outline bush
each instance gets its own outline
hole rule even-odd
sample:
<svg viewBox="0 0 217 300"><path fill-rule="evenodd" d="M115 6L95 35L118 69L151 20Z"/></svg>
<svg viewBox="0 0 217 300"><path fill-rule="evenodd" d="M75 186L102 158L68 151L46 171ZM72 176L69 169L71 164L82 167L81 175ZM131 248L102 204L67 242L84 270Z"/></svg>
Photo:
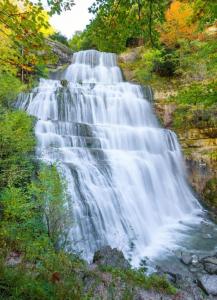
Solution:
<svg viewBox="0 0 217 300"><path fill-rule="evenodd" d="M176 74L182 77L186 81L190 80L201 81L205 79L211 78L215 78L217 73L216 58L217 60L217 44L215 40L208 40L202 42L198 40L191 41L189 42L185 40L180 41L180 47L175 51L178 58L178 64L176 70Z"/></svg>
<svg viewBox="0 0 217 300"><path fill-rule="evenodd" d="M154 61L153 70L153 72L162 77L171 77L175 75L178 61L178 59L175 51L169 50L163 50L161 54L161 59L158 59Z"/></svg>
<svg viewBox="0 0 217 300"><path fill-rule="evenodd" d="M67 206L67 197L66 188L57 170L55 165L46 166L42 164L37 180L31 183L30 188L31 196L37 202L44 217L44 224L46 228L46 232L55 250L63 249L67 246L68 238L69 224L72 224L71 219L69 213L69 209Z"/></svg>
<svg viewBox="0 0 217 300"><path fill-rule="evenodd" d="M79 278L76 277L74 269L79 266L82 270L82 262L76 262L73 258L63 254L61 255L49 252L50 256L44 256L43 260L37 261L37 264L32 264L25 262L13 267L13 268L5 266L3 262L0 262L0 299L23 300L58 300L62 299L66 300L77 299L77 300L86 299L85 296L81 297L82 283Z"/></svg>
<svg viewBox="0 0 217 300"><path fill-rule="evenodd" d="M161 77L170 77L175 75L177 64L177 57L175 52L173 51L168 50L161 48L163 49L143 49L141 56L141 60L137 61L136 65L135 72L136 77L139 82L146 82L152 79L153 75L154 74L155 74Z"/></svg>
<svg viewBox="0 0 217 300"><path fill-rule="evenodd" d="M67 46L69 46L67 37L66 37L59 32L57 32L55 33L50 36L49 36L52 40L57 41Z"/></svg>
<svg viewBox="0 0 217 300"><path fill-rule="evenodd" d="M170 99L172 99L183 104L191 104L195 105L199 104L203 104L207 106L210 106L214 104L217 104L217 86L216 81L213 81L213 82L201 84L202 83L196 83L192 84L189 86L184 88L178 92L178 95Z"/></svg>
<svg viewBox="0 0 217 300"><path fill-rule="evenodd" d="M24 112L17 111L15 112L8 112L4 114L0 117L0 189L9 186L25 186L30 180L32 176L33 168L33 162L31 161L30 154L34 151L35 141L33 130L33 119Z"/></svg>
<svg viewBox="0 0 217 300"><path fill-rule="evenodd" d="M208 203L210 205L216 210L217 210L217 178L215 177L214 177L207 182L203 192L203 196L204 198Z"/></svg>
<svg viewBox="0 0 217 300"><path fill-rule="evenodd" d="M70 40L69 43L69 47L73 50L71 51L77 52L83 50L92 49L96 49L96 47L93 43L91 38L89 35L87 30L83 31L85 32L76 32Z"/></svg>
<svg viewBox="0 0 217 300"><path fill-rule="evenodd" d="M17 97L18 93L20 93L24 87L24 86L20 81L20 80L13 75L9 73L0 72L0 105L1 105L8 108L10 107L13 100Z"/></svg>

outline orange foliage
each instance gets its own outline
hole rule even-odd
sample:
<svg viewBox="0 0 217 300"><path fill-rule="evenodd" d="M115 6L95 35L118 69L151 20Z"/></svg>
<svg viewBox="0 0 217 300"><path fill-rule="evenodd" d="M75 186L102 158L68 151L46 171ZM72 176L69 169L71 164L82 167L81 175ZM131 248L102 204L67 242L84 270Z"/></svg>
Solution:
<svg viewBox="0 0 217 300"><path fill-rule="evenodd" d="M175 47L180 39L186 39L191 40L196 37L197 23L192 23L191 21L193 14L193 9L190 3L174 0L168 9L165 14L165 21L159 30L161 42L170 47Z"/></svg>

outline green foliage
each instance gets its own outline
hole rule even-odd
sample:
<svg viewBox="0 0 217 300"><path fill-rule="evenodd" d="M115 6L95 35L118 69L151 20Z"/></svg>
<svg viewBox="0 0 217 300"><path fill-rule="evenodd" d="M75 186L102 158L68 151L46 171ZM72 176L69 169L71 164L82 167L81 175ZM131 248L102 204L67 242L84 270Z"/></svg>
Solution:
<svg viewBox="0 0 217 300"><path fill-rule="evenodd" d="M69 43L69 47L75 52L77 52L81 50L85 50L85 41L86 43L85 36L85 32L77 32L77 34L76 32L70 40ZM88 46L87 44L87 48L91 48L92 47L88 47L89 45Z"/></svg>
<svg viewBox="0 0 217 300"><path fill-rule="evenodd" d="M0 299L12 299L16 300L35 299L51 299L55 300L64 299L81 299L81 283L79 277L74 273L74 268L82 268L83 264L76 256L67 254L60 250L66 245L67 237L67 224L69 215L65 206L67 198L64 184L55 166L40 165L40 169L30 157L35 145L35 139L33 133L33 119L24 112L2 109L2 114L0 118L0 257ZM7 258L15 252L20 258L20 263L12 267L6 265Z"/></svg>
<svg viewBox="0 0 217 300"><path fill-rule="evenodd" d="M0 262L0 299L23 300L51 300L49 299L56 300L62 299L66 300L77 299L86 299L84 295L82 296L81 290L82 288L82 283L76 275L75 270L79 267L82 271L83 265L82 261L75 260L75 258L62 253L55 254L53 253L49 253L50 256L43 256L43 259L37 262L37 264L32 264L24 262L14 267L6 267L3 262Z"/></svg>
<svg viewBox="0 0 217 300"><path fill-rule="evenodd" d="M203 28L209 24L209 25L216 21L217 15L217 5L216 1L210 0L202 1L204 0L195 0L193 1L194 9L194 19L199 20L201 27Z"/></svg>
<svg viewBox="0 0 217 300"><path fill-rule="evenodd" d="M24 256L30 260L43 256L46 252L58 251L66 246L67 236L67 221L69 221L66 207L64 207L66 197L60 177L55 166L42 166L36 179L32 180L30 184L24 181L22 187L8 186L1 192L0 203L2 214L0 221L1 234L0 235L0 242L6 245L7 248L22 252Z"/></svg>
<svg viewBox="0 0 217 300"><path fill-rule="evenodd" d="M13 75L9 73L1 72L0 70L0 105L4 106L8 108L10 107L11 103L22 90L24 86L22 84L18 78L17 78Z"/></svg>
<svg viewBox="0 0 217 300"><path fill-rule="evenodd" d="M133 79L143 84L149 84L160 89L167 89L168 86L174 85L173 89L179 89L180 91L176 101L183 103L195 104L196 103L203 103L206 105L211 105L215 103L216 93L216 82L215 78L217 74L217 59L216 55L217 51L217 42L212 38L204 41L195 40L190 42L184 40L180 41L180 47L177 49L167 49L163 47L157 49L142 47L137 59L135 61L127 63L121 63L122 68L130 72ZM186 89L186 85L192 80L192 86ZM189 98L184 101L184 97ZM200 83L196 83L194 82L200 81Z"/></svg>
<svg viewBox="0 0 217 300"><path fill-rule="evenodd" d="M49 71L46 65L42 64L38 64L35 66L34 75L35 76L30 77L30 79L28 81L28 85L31 86L34 84L30 81L34 81L32 82L36 81L39 78L48 78L49 72Z"/></svg>
<svg viewBox="0 0 217 300"><path fill-rule="evenodd" d="M55 33L49 36L49 38L50 38L55 41L57 41L67 46L69 46L67 37L66 37L59 32L55 32Z"/></svg>
<svg viewBox="0 0 217 300"><path fill-rule="evenodd" d="M56 13L59 14L63 11L67 11L71 9L74 4L74 0L61 0L57 1L53 0L46 0L47 4L50 10L49 9L49 14L52 15ZM38 5L41 6L42 6L42 4L41 0L38 0Z"/></svg>
<svg viewBox="0 0 217 300"><path fill-rule="evenodd" d="M50 299L51 293L53 289L52 283L38 278L34 278L34 275L28 274L26 269L21 267L15 268L7 268L2 265L0 271L0 295L1 299L10 299L23 300L32 299L36 300L45 299Z"/></svg>
<svg viewBox="0 0 217 300"><path fill-rule="evenodd" d="M143 268L137 270L135 269L129 269L125 270L106 266L101 266L101 270L108 272L110 272L113 276L115 278L119 277L120 278L129 284L131 284L134 286L140 286L141 288L148 289L153 289L157 291L169 294L176 294L176 289L167 281L165 277L159 276L154 274L150 276L145 276Z"/></svg>
<svg viewBox="0 0 217 300"><path fill-rule="evenodd" d="M160 50L156 49L146 49L143 54L142 57L141 62L139 66L136 70L135 73L139 80L142 81L146 81L150 79L152 75L152 73L154 69L154 65L158 62L158 63L162 61L162 53ZM141 67L142 65L142 69Z"/></svg>
<svg viewBox="0 0 217 300"><path fill-rule="evenodd" d="M20 77L24 81L29 81L28 75L30 74L35 75L37 65L45 65L52 62L56 59L46 41L46 37L54 31L49 24L49 17L47 12L43 9L41 5L32 4L30 1L23 1L21 6L17 0L12 1L6 0L8 1L0 1L0 38L2 42L0 44L0 52L1 60L0 71L3 72L11 73ZM62 3L63 1L58 2Z"/></svg>
<svg viewBox="0 0 217 300"><path fill-rule="evenodd" d="M141 47L140 52L136 61L131 62L127 64L120 64L125 69L129 69L134 75L134 80L135 80L143 84L152 83L153 79L156 78L162 82L162 77L168 78L174 76L175 71L177 62L177 58L175 53L173 51L169 51L163 48L161 49L147 48Z"/></svg>
<svg viewBox="0 0 217 300"><path fill-rule="evenodd" d="M208 202L216 211L217 209L217 178L215 177L211 178L213 179L208 180L205 187L203 191L203 196L207 203ZM217 153L215 153L216 157L217 159Z"/></svg>
<svg viewBox="0 0 217 300"><path fill-rule="evenodd" d="M102 51L117 52L123 51L126 47L127 40L130 38L139 38L154 46L157 44L157 38L158 34L156 28L159 23L164 19L164 10L167 6L169 2L166 0L159 0L155 1L149 0L133 1L129 2L129 1L98 0L91 6L90 11L96 15L87 28L86 34L90 38L97 49Z"/></svg>
<svg viewBox="0 0 217 300"><path fill-rule="evenodd" d="M32 196L40 207L40 209L43 213L44 217L44 222L46 227L46 231L48 235L51 242L56 250L63 249L65 248L67 243L69 226L70 220L69 207L67 207L67 201L66 186L64 185L56 168L56 166L47 166L43 165L38 175L38 180L31 183L30 189Z"/></svg>
<svg viewBox="0 0 217 300"><path fill-rule="evenodd" d="M44 253L49 250L49 242L48 237L44 234L46 233L44 224L43 223L43 213L40 209L39 204L29 198L28 194L21 189L22 188L9 187L2 192L0 200L2 211L2 219L0 223L1 232L0 237L1 244L5 243L6 249L14 249L17 251L21 251L27 257L32 259Z"/></svg>
<svg viewBox="0 0 217 300"><path fill-rule="evenodd" d="M176 50L176 54L178 59L178 62L176 70L176 74L183 77L187 80L191 79L196 80L203 80L207 78L214 78L217 74L217 42L213 39L208 40L203 42L196 40L189 42L184 40L180 41L180 48Z"/></svg>
<svg viewBox="0 0 217 300"><path fill-rule="evenodd" d="M217 107L215 106L208 107L208 108L202 105L195 105L179 104L177 108L173 114L173 121L172 126L177 130L182 130L180 131L186 130L189 128L206 128L215 127L217 124L216 117Z"/></svg>
<svg viewBox="0 0 217 300"><path fill-rule="evenodd" d="M159 58L154 60L153 72L161 77L172 77L175 75L177 67L178 61L177 54L175 51L163 48L162 50L161 48L161 55L158 57Z"/></svg>
<svg viewBox="0 0 217 300"><path fill-rule="evenodd" d="M33 150L35 145L35 141L33 133L33 119L25 113L20 111L14 112L8 112L4 114L0 117L0 189L9 186L14 186L18 187L23 186L29 181L32 175L33 167L32 163L30 163L30 154Z"/></svg>
<svg viewBox="0 0 217 300"><path fill-rule="evenodd" d="M211 106L209 105L217 104L217 86L216 81L212 81L214 82L204 83L194 83L189 86L179 90L178 95L172 98L172 100L174 100L179 103L186 104L194 104L192 105L202 104L206 106Z"/></svg>

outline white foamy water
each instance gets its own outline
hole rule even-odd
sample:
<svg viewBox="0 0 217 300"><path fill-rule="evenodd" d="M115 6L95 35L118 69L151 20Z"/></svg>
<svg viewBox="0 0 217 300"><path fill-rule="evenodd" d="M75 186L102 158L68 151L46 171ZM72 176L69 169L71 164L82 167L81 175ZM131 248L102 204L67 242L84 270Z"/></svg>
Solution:
<svg viewBox="0 0 217 300"><path fill-rule="evenodd" d="M39 86L29 94L21 95L18 102L20 107L38 119L35 129L38 142L37 154L41 159L51 162L57 162L67 181L72 210L72 225L70 231L70 239L75 250L82 251L83 258L90 259L95 251L106 244L121 249L127 257L132 256L134 265L138 265L140 259L146 256L153 257L161 252L176 248L176 242L184 238L181 232L191 224L201 221L197 215L201 212L201 208L191 191L186 181L181 151L175 135L172 131L160 127L154 114L150 101L146 97L151 91L134 84L124 82L114 54L98 52L94 50L88 50L74 54L72 63L65 72L63 77L69 81L67 87L62 87L60 80L49 80L41 79Z"/></svg>

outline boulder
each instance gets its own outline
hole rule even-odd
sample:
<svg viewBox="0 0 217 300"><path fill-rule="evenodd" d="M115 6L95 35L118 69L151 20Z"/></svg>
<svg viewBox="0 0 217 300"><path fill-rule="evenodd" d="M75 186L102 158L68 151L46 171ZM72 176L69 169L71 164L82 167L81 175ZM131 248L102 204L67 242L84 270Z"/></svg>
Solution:
<svg viewBox="0 0 217 300"><path fill-rule="evenodd" d="M217 265L217 257L215 256L212 257L212 256L208 257L203 258L203 262L206 263L210 263L216 265Z"/></svg>
<svg viewBox="0 0 217 300"><path fill-rule="evenodd" d="M106 246L95 252L93 259L93 263L98 265L109 266L122 269L126 269L130 268L130 264L129 263L125 258L122 252L123 251L120 251L116 248L112 249L110 246Z"/></svg>
<svg viewBox="0 0 217 300"><path fill-rule="evenodd" d="M57 66L60 66L66 64L70 64L72 61L72 55L73 53L71 49L61 43L60 42L49 39L46 39L46 43L51 47L52 52L56 55L58 59L57 64Z"/></svg>
<svg viewBox="0 0 217 300"><path fill-rule="evenodd" d="M140 54L141 48L139 47L132 49L131 50L127 52L121 53L118 57L119 62L124 63L132 63L136 61L139 57L139 52Z"/></svg>
<svg viewBox="0 0 217 300"><path fill-rule="evenodd" d="M217 265L215 264L209 263L205 263L204 266L205 271L210 274L217 274Z"/></svg>
<svg viewBox="0 0 217 300"><path fill-rule="evenodd" d="M215 256L211 257L207 257L203 258L202 262L204 266L205 271L210 274L216 274L217 276L217 257Z"/></svg>
<svg viewBox="0 0 217 300"><path fill-rule="evenodd" d="M181 262L185 264L186 265L190 265L192 262L192 255L188 253L182 253L181 256Z"/></svg>
<svg viewBox="0 0 217 300"><path fill-rule="evenodd" d="M68 85L68 81L64 79L63 79L60 81L62 86L65 87L69 86Z"/></svg>
<svg viewBox="0 0 217 300"><path fill-rule="evenodd" d="M199 278L199 284L201 287L208 295L217 296L217 275L204 275Z"/></svg>

